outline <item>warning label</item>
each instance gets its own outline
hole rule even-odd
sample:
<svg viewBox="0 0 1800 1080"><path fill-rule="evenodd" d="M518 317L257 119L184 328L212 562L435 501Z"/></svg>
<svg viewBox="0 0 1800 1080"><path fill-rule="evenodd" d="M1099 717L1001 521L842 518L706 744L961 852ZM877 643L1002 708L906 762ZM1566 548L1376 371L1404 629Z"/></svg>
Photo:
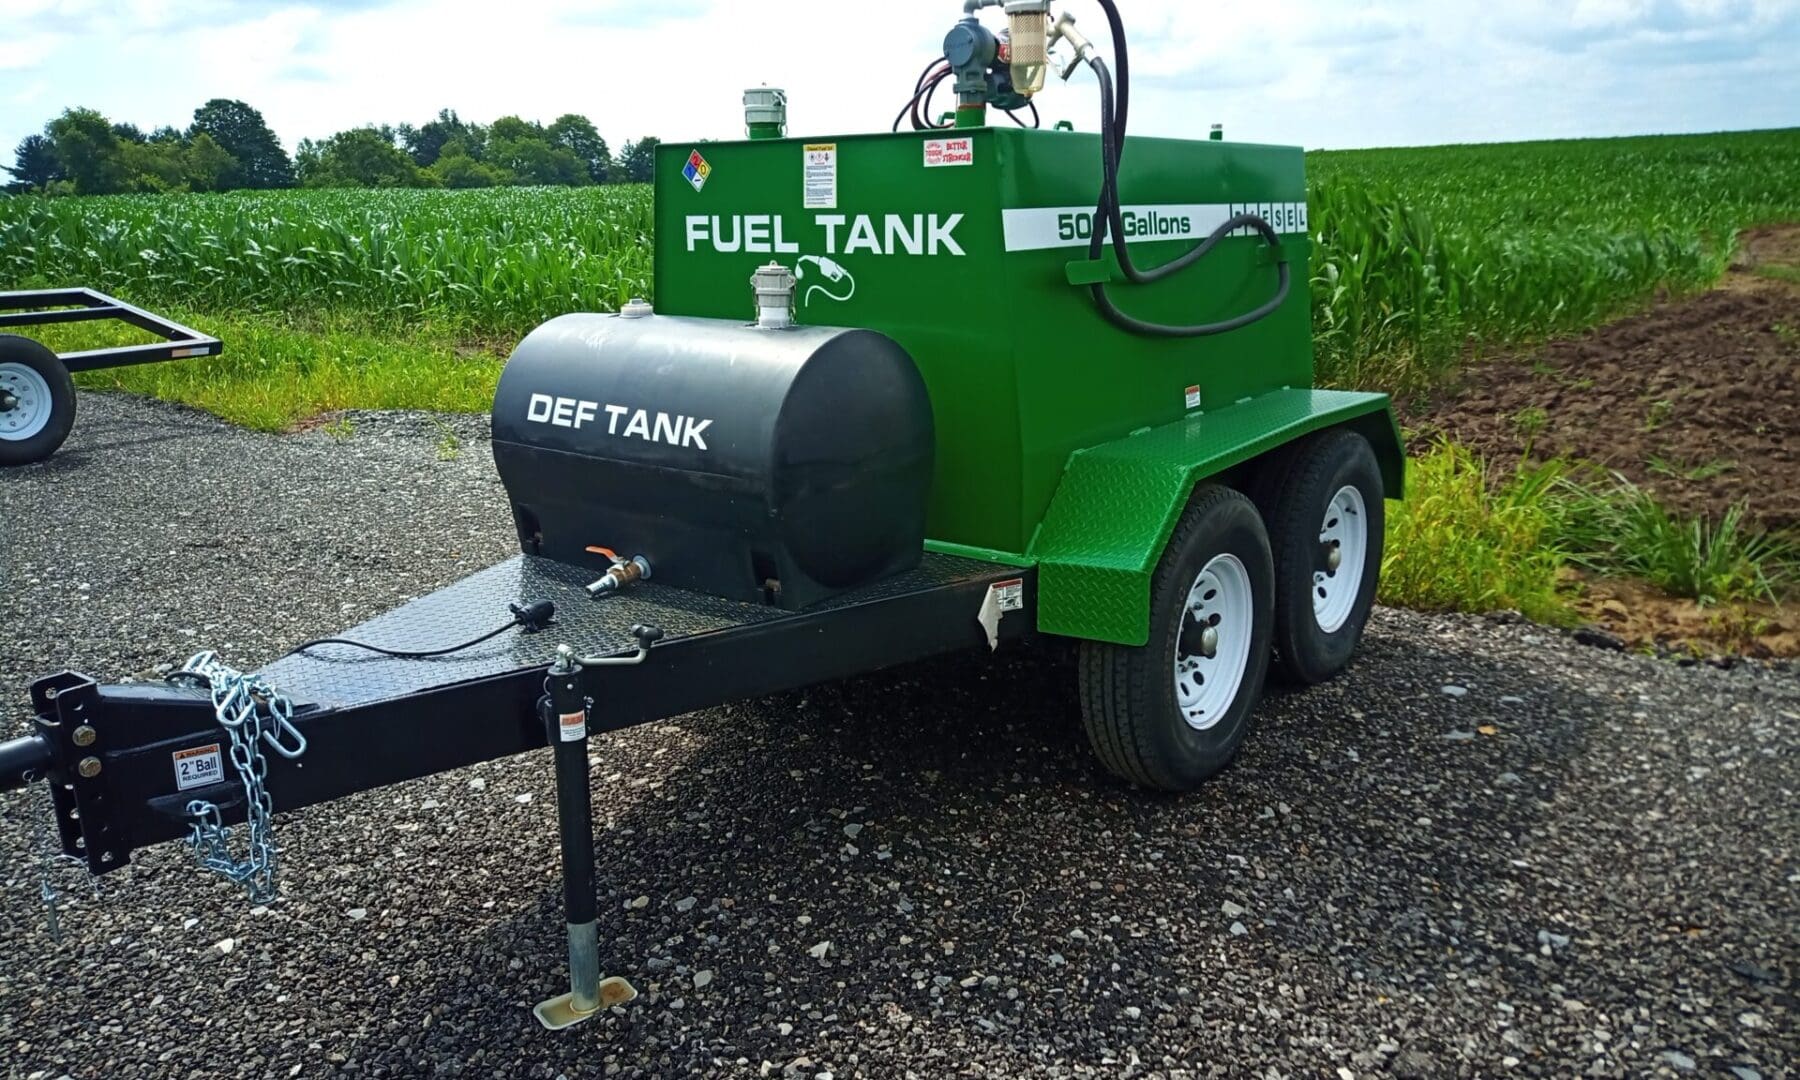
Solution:
<svg viewBox="0 0 1800 1080"><path fill-rule="evenodd" d="M1202 405L1202 391L1200 386L1196 385L1187 387L1185 391L1185 406L1189 411L1200 409Z"/></svg>
<svg viewBox="0 0 1800 1080"><path fill-rule="evenodd" d="M804 209L836 209L838 201L838 167L837 144L808 144L804 146Z"/></svg>
<svg viewBox="0 0 1800 1080"><path fill-rule="evenodd" d="M559 715L559 728L560 740L566 742L574 742L584 740L587 736L587 730L586 723L587 715L585 711L563 714Z"/></svg>
<svg viewBox="0 0 1800 1080"><path fill-rule="evenodd" d="M1023 609L1023 590L1024 584L1022 579L1013 579L992 585L997 610L1004 612L1018 611Z"/></svg>
<svg viewBox="0 0 1800 1080"><path fill-rule="evenodd" d="M974 164L974 151L972 137L925 140L924 145L924 167L968 166Z"/></svg>
<svg viewBox="0 0 1800 1080"><path fill-rule="evenodd" d="M214 743L205 746L178 751L172 754L175 775L179 792L220 783L224 780L220 744Z"/></svg>

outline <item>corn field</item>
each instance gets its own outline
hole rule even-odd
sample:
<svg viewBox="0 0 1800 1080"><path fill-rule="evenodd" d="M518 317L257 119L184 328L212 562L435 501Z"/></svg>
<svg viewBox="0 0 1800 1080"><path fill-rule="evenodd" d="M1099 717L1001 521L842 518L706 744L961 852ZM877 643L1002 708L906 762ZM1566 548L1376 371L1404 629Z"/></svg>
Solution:
<svg viewBox="0 0 1800 1080"><path fill-rule="evenodd" d="M650 289L652 205L648 186L587 188L497 189L477 191L359 190L291 191L196 195L0 199L0 287L51 287L77 283L142 303L198 312L285 311L367 312L383 321L448 320L470 331L517 334L553 316L579 310L612 309Z"/></svg>
<svg viewBox="0 0 1800 1080"><path fill-rule="evenodd" d="M1768 132L1322 153L1310 155L1314 328L1321 376L1339 384L1385 386L1428 377L1460 359L1471 344L1506 345L1588 327L1641 303L1659 291L1700 288L1716 280L1731 259L1738 231L1763 224L1800 221L1800 129Z"/></svg>
<svg viewBox="0 0 1800 1080"><path fill-rule="evenodd" d="M1594 324L1658 292L1703 287L1723 271L1740 228L1800 218L1800 130L1733 134L1324 153L1310 155L1314 321L1321 378L1334 384L1391 387L1430 376L1458 360L1472 345L1517 343ZM200 312L352 312L387 321L444 323L483 336L514 336L550 317L572 310L610 309L650 290L652 213L648 187L470 191L320 191L66 199L0 198L0 288L84 284L147 304Z"/></svg>

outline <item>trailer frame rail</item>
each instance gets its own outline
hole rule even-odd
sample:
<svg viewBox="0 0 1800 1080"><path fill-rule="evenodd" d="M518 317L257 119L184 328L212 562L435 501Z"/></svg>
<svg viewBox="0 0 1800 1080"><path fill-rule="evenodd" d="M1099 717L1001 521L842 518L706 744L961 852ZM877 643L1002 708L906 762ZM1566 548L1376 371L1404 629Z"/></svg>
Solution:
<svg viewBox="0 0 1800 1080"><path fill-rule="evenodd" d="M120 321L164 340L151 343L67 352L56 354L70 373L219 355L223 348L219 339L87 287L62 289L0 292L0 333L31 327L111 320Z"/></svg>
<svg viewBox="0 0 1800 1080"><path fill-rule="evenodd" d="M331 647L276 662L259 673L295 701L293 725L312 747L303 760L270 759L265 783L280 813L550 745L538 706L557 643L596 647L604 655L628 656L637 646L630 629L637 622L669 627L649 661L639 666L589 669L582 678L595 707L589 731L599 735L717 705L827 682L945 652L989 647L977 617L990 588L1010 586L1019 592L1021 609L998 625L995 644L1035 636L1036 572L929 553L919 569L800 613L735 604L648 583L639 592L610 600L590 601L578 585L592 572L533 556L515 557L349 631L358 638L405 644L411 632L423 643L450 627L476 625L504 612L505 598L554 601L557 621L544 631L501 639L470 655L430 661L388 660ZM29 777L47 781L57 805L61 850L103 875L128 865L133 850L191 835L190 800L216 802L227 825L244 821L245 807L236 767L226 759L203 787L178 783L177 755L218 748L224 737L205 689L153 684L108 685L67 670L37 681L31 690L34 731L0 746L0 791L21 788Z"/></svg>

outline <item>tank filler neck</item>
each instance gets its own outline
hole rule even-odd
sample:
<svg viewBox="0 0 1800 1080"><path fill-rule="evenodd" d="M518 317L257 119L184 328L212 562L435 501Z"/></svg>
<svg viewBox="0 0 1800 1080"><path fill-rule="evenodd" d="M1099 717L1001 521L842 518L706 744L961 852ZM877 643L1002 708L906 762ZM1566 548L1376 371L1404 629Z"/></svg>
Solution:
<svg viewBox="0 0 1800 1080"><path fill-rule="evenodd" d="M781 264L772 262L756 271L750 280L757 300L757 320L755 324L759 329L789 329L795 325L794 311L797 279L794 273Z"/></svg>

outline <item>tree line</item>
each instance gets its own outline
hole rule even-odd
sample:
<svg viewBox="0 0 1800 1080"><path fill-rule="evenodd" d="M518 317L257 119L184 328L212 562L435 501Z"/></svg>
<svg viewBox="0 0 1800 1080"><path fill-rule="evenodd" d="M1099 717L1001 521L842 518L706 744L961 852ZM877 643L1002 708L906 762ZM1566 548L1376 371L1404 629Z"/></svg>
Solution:
<svg viewBox="0 0 1800 1080"><path fill-rule="evenodd" d="M466 122L448 108L423 125L367 126L343 131L321 140L302 139L291 159L259 111L241 101L214 99L199 107L186 130L167 125L146 133L130 124L112 122L95 109L71 108L17 145L12 166L0 168L14 177L6 192L85 195L142 192L200 192L298 187L394 187L467 188L522 185L570 186L651 181L654 171L655 136L627 142L616 157L590 120L578 114L566 114L547 125L508 115L487 126Z"/></svg>

